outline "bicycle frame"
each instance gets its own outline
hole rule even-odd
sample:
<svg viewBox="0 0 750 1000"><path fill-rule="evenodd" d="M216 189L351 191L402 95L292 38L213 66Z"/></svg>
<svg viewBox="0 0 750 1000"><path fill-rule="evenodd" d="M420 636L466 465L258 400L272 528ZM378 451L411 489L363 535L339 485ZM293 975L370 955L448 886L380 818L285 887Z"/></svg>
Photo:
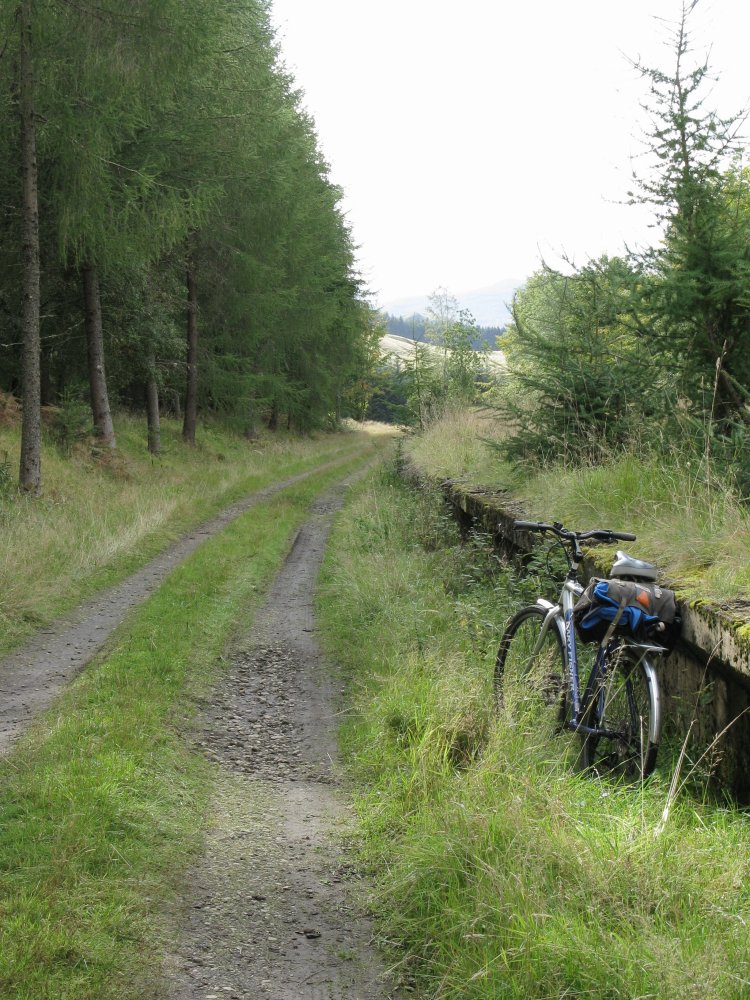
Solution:
<svg viewBox="0 0 750 1000"><path fill-rule="evenodd" d="M612 738L616 738L618 734L605 728L583 722L596 698L599 702L598 711L593 717L601 717L605 702L606 683L608 676L606 655L609 650L609 642L606 638L598 647L595 660L587 681L583 699L581 698L579 668L573 613L575 598L583 594L583 588L575 578L578 563L574 563L562 587L559 603L554 604L540 597L535 603L545 611L545 618L531 657L539 652L550 627L556 628L561 639L568 676L568 683L572 709L571 718L565 722L566 727L580 734ZM624 640L628 648L636 652L642 664L653 694L654 711L651 721L653 733L649 733L649 738L660 729L660 705L659 690L654 667L646 657L650 654L660 655L664 653L663 647Z"/></svg>
<svg viewBox="0 0 750 1000"><path fill-rule="evenodd" d="M632 759L634 749L641 753L641 775L649 775L655 764L661 728L661 711L657 673L651 661L652 654L663 655L669 650L656 644L642 643L618 628L620 613L613 618L595 652L590 646L588 656L579 660L574 622L574 607L583 590L576 576L584 557L582 543L590 540L611 544L617 541L636 541L635 535L605 527L573 532L557 522L514 520L514 530L554 534L563 547L568 563L568 571L556 605L539 597L534 609L542 614L542 624L530 655L523 649L523 658L528 665L541 651L550 630L554 628L562 656L562 682L567 691L567 705L559 704L560 712L565 717L564 728L583 736L583 756L591 765L603 750L602 762L611 756L608 744L611 740L615 758L624 753L623 762ZM496 692L501 682L509 647L520 626L530 618L524 609L510 622L499 651L495 673ZM629 580L656 579L656 566L622 555L623 562L618 564L618 575ZM589 671L582 692L583 670ZM606 741L600 748L600 738ZM590 656L594 659L589 670Z"/></svg>

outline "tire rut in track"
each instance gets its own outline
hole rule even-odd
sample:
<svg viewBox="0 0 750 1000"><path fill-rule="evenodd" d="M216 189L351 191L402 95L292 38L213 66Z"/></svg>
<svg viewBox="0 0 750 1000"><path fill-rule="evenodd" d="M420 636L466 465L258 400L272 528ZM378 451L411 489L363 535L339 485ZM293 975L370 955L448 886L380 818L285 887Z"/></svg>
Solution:
<svg viewBox="0 0 750 1000"><path fill-rule="evenodd" d="M292 1000L378 1000L395 995L371 940L372 927L357 903L362 888L338 843L350 817L337 774L335 732L338 693L318 649L314 634L313 593L331 523L350 478L315 504L249 633L238 642L225 678L204 709L196 742L220 766L204 853L191 876L178 912L178 942L166 965L172 1000Z"/></svg>
<svg viewBox="0 0 750 1000"><path fill-rule="evenodd" d="M7 753L36 715L50 706L60 692L92 659L129 612L151 594L175 568L207 539L220 531L244 512L309 477L351 460L353 455L347 455L265 487L236 502L215 517L194 529L138 571L119 584L104 591L31 637L22 647L0 661L0 755Z"/></svg>

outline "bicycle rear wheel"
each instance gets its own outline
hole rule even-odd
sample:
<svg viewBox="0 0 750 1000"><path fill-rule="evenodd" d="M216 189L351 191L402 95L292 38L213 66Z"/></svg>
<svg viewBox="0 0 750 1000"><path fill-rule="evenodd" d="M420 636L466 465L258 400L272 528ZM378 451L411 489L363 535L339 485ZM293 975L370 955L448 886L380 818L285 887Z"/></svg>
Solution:
<svg viewBox="0 0 750 1000"><path fill-rule="evenodd" d="M656 671L649 661L627 645L622 644L607 655L605 681L584 716L584 721L589 725L610 731L610 736L588 736L583 739L582 765L603 774L607 773L631 781L644 779L653 771L656 763L661 727L660 699Z"/></svg>
<svg viewBox="0 0 750 1000"><path fill-rule="evenodd" d="M545 610L538 606L530 606L517 613L509 623L502 638L497 657L494 675L494 690L497 710L515 723L522 722L530 729L549 735L559 731L565 720L567 704L566 688L567 678L563 643L557 623L552 621L535 655L534 654L546 616Z"/></svg>

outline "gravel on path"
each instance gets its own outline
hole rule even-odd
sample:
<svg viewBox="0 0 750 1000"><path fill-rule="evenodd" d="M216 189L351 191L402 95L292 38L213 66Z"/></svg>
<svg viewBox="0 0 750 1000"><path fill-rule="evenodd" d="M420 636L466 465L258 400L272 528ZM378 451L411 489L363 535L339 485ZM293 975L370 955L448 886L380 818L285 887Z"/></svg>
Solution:
<svg viewBox="0 0 750 1000"><path fill-rule="evenodd" d="M362 887L341 846L341 836L352 819L336 763L336 717L339 693L319 649L314 634L313 593L333 516L341 504L349 478L315 504L250 631L235 644L227 675L204 706L195 741L219 769L203 855L187 879L176 917L175 946L165 965L173 1000L233 1000L381 1000L397 996L372 940L372 927L361 906Z"/></svg>

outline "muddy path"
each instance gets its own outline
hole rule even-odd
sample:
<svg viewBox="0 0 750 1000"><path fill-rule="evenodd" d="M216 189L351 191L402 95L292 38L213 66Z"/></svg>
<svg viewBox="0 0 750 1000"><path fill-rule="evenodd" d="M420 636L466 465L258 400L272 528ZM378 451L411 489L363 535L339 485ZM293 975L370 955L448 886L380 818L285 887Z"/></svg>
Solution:
<svg viewBox="0 0 750 1000"><path fill-rule="evenodd" d="M221 530L244 512L311 476L352 460L351 454L262 488L235 503L217 516L197 527L123 582L100 593L48 627L35 634L27 643L0 662L0 754L7 753L35 715L49 707L65 685L71 681L100 650L113 631L133 608L145 600L163 581L170 572L208 538Z"/></svg>
<svg viewBox="0 0 750 1000"><path fill-rule="evenodd" d="M235 642L226 677L204 704L194 741L219 767L203 855L187 879L176 916L175 946L166 968L173 1000L292 1000L375 1000L396 996L372 941L372 928L361 908L361 886L356 873L348 866L339 841L352 817L338 772L335 735L339 692L319 649L314 632L313 593L334 513L341 506L348 480L317 500L250 631Z"/></svg>

